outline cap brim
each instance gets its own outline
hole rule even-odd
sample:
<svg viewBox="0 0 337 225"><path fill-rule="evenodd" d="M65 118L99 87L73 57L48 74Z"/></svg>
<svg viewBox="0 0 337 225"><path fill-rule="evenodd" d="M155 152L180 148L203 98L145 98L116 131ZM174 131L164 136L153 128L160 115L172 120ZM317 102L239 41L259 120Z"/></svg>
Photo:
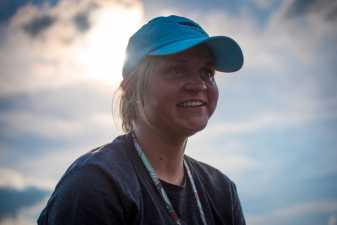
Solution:
<svg viewBox="0 0 337 225"><path fill-rule="evenodd" d="M202 44L206 44L211 50L215 58L215 69L222 72L234 72L238 70L242 67L243 63L243 54L241 49L239 45L232 39L228 37L224 36L216 36L212 37L206 37L184 40L175 42L150 52L149 55L157 56L175 54L189 49L197 45Z"/></svg>

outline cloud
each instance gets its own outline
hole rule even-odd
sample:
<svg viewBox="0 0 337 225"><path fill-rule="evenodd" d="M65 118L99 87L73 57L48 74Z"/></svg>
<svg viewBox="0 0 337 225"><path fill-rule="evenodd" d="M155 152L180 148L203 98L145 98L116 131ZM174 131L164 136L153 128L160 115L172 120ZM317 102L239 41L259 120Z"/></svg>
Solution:
<svg viewBox="0 0 337 225"><path fill-rule="evenodd" d="M336 225L337 223L337 216L335 215L331 215L328 220L328 221L327 225Z"/></svg>
<svg viewBox="0 0 337 225"><path fill-rule="evenodd" d="M305 99L292 100L286 107L284 111L280 111L272 106L269 106L271 111L270 112L256 111L244 120L240 118L234 120L219 122L211 125L209 129L211 134L219 136L224 135L239 135L256 132L262 129L276 129L285 128L300 127L312 122L328 119L333 120L337 118L337 98L325 99L326 100L312 99ZM299 109L298 106L302 106Z"/></svg>
<svg viewBox="0 0 337 225"><path fill-rule="evenodd" d="M254 224L258 225L271 224L293 224L288 221L294 221L296 217L303 217L307 216L308 218L312 215L316 215L320 213L327 213L329 214L337 212L337 202L332 200L331 201L327 201L307 202L289 206L291 207L277 209L263 215L247 216L247 220L250 224L254 225Z"/></svg>
<svg viewBox="0 0 337 225"><path fill-rule="evenodd" d="M16 171L9 169L4 168L0 168L0 197L1 201L0 206L0 225L11 224L10 221L17 220L21 217L21 214L27 214L27 212L31 211L31 208L38 204L50 194L49 189L46 185L44 180L40 180L34 177L30 176L24 176ZM24 220L27 221L27 218Z"/></svg>
<svg viewBox="0 0 337 225"><path fill-rule="evenodd" d="M83 12L79 13L73 17L73 20L75 24L79 31L84 32L89 30L91 25L90 23L89 16L86 12Z"/></svg>
<svg viewBox="0 0 337 225"><path fill-rule="evenodd" d="M254 0L255 5L260 9L265 9L263 10L270 8L272 5L274 1L272 0Z"/></svg>
<svg viewBox="0 0 337 225"><path fill-rule="evenodd" d="M19 161L36 158L36 154L43 155L48 155L48 151L59 154L67 149L69 145L76 146L81 145L82 151L90 150L95 145L110 141L116 132L111 114L113 92L118 82L119 74L108 74L113 80L96 80L89 78L89 71L90 61L81 61L81 57L91 56L92 60L98 60L95 65L98 70L92 71L98 75L102 72L100 62L104 61L111 67L118 67L113 61L117 62L109 52L120 54L117 49L105 44L112 43L109 34L114 38L121 38L114 32L107 32L106 28L116 24L123 26L118 19L118 15L122 16L129 15L133 16L128 18L132 24L135 16L141 15L141 7L140 3L128 4L118 1L63 1L52 7L48 5L39 8L32 5L27 5L21 8L12 18L6 29L4 37L0 42L0 65L2 69L0 79L0 113L1 133L0 144L3 148L1 150L1 164L11 168ZM45 18L47 17L57 18L52 25L37 29L37 36L33 38L21 29L29 21L33 21L37 18ZM85 25L87 19L94 31L83 32L78 26ZM83 17L79 23L85 23L80 25L73 21L76 16ZM123 49L122 39L114 44ZM106 53L104 60L100 57ZM108 20L112 18L116 21ZM102 42L101 37L105 37Z"/></svg>
<svg viewBox="0 0 337 225"><path fill-rule="evenodd" d="M104 141L94 140L90 144L86 143L80 143L74 144L70 146L51 146L40 154L34 157L34 160L18 160L19 164L15 168L16 171L19 171L22 176L29 178L26 182L34 184L39 187L43 188L45 190L52 191L65 172L68 167L78 158L82 155L99 146L105 144L113 139L113 136L109 141L105 140Z"/></svg>
<svg viewBox="0 0 337 225"><path fill-rule="evenodd" d="M37 7L39 7L47 4L51 5L55 5L58 1L59 0L51 0L47 1L41 0L28 1L24 0L3 0L1 1L0 2L0 25L1 27L1 23L7 23L10 18L16 14L19 9L27 5L33 5Z"/></svg>
<svg viewBox="0 0 337 225"><path fill-rule="evenodd" d="M0 168L0 187L4 190L15 190L19 192L31 187L42 190L50 189L50 184L47 179L38 179L38 178L28 174L23 175L23 174L18 172L15 170L7 168Z"/></svg>
<svg viewBox="0 0 337 225"><path fill-rule="evenodd" d="M70 146L76 146L81 145L83 151L88 150L96 145L109 141L120 131L112 116L112 88L110 85L98 84L94 82L85 82L50 90L17 97L9 98L12 106L8 107L8 103L4 103L7 107L0 109L1 116L0 119L1 129L0 127L1 137L0 142L3 146L0 152L2 156L0 160L1 164L8 166L15 164L19 161L24 161L28 159L36 159L37 155L45 154L49 151L55 151L59 153L63 151Z"/></svg>
<svg viewBox="0 0 337 225"><path fill-rule="evenodd" d="M11 19L10 23L7 26L7 35L11 35L13 33L20 34L22 30L31 37L41 42L48 44L54 42L54 44L58 42L60 46L68 44L77 39L76 35L81 37L81 33L85 28L89 30L91 21L91 14L101 5L95 2L107 2L105 1L87 1L83 0L78 2L61 1L55 5L45 4L37 6L32 4L28 4L21 7ZM25 36L21 36L20 39L25 38ZM84 25L88 25L88 27L84 27ZM14 41L18 41L16 38Z"/></svg>
<svg viewBox="0 0 337 225"><path fill-rule="evenodd" d="M25 187L26 185L22 176L21 176L16 172L11 170L5 169L0 169L0 187L14 187L18 189L21 189Z"/></svg>
<svg viewBox="0 0 337 225"><path fill-rule="evenodd" d="M0 40L0 65L2 69L0 79L0 124L1 166L17 171L31 179L35 184L45 180L45 186L52 186L61 173L56 166L49 170L52 178L42 174L41 166L53 162L51 158L55 159L58 168L65 169L67 164L77 156L99 145L111 140L116 134L111 113L113 92L118 82L118 74L108 74L112 71L103 71L100 62L104 61L111 67L118 67L113 61L118 62L110 52L122 55L118 49L123 49L123 41L114 31L108 33L107 29L112 25L121 30L123 26L117 18L128 16L130 24L124 30L133 29L132 23L141 19L141 6L139 2L132 2L127 4L123 1L62 1L53 7L49 5L38 7L34 5L26 5L20 8L12 18L5 30L4 38ZM21 28L28 22L45 16L57 18L53 24L39 30L37 36L33 38ZM114 80L96 80L89 77L88 67L91 61L81 61L81 57L91 56L90 60L97 60L95 74L98 76L105 72ZM87 32L79 31L79 26L85 25L85 20L90 23L90 28ZM111 37L119 39L114 44L120 48L110 48ZM76 16L80 16L82 21L83 25L75 24ZM65 151L76 152L76 155L67 155ZM40 179L31 177L31 174L39 174ZM34 167L36 160L41 164ZM40 162L38 155L44 158Z"/></svg>
<svg viewBox="0 0 337 225"><path fill-rule="evenodd" d="M18 190L23 190L28 187L35 187L44 190L49 191L53 190L55 186L68 167L70 166L72 162L82 155L99 146L110 142L115 137L111 137L102 141L102 137L95 138L95 136L92 141L88 141L79 143L79 142L66 146L50 146L46 147L37 154L36 152L29 153L21 157L19 151L12 153L16 158L16 160L12 159L8 160L5 162L1 162L2 168L0 168L0 187L8 188ZM15 149L11 150L15 152Z"/></svg>
<svg viewBox="0 0 337 225"><path fill-rule="evenodd" d="M36 224L37 218L37 217L41 212L41 211L46 204L48 199L46 198L45 198L41 201L37 202L37 203L30 206L25 207L19 210L15 213L15 215L2 218L0 222L0 225L31 225Z"/></svg>
<svg viewBox="0 0 337 225"><path fill-rule="evenodd" d="M206 163L220 170L225 174L232 178L234 181L238 181L242 177L248 172L254 170L259 166L259 162L258 162L253 158L246 154L247 149L246 148L247 146L236 140L230 139L227 140L221 139L221 141L217 138L211 135L212 131L212 127L207 127L204 131L200 132L189 139L186 149L186 154L196 159Z"/></svg>
<svg viewBox="0 0 337 225"><path fill-rule="evenodd" d="M46 5L38 7L31 5L24 6L13 16L9 24L2 29L2 37L0 41L0 67L2 68L0 80L0 96L11 96L24 93L29 93L56 88L96 77L106 77L105 82L117 84L120 79L124 50L127 40L124 36L140 21L142 9L140 3L135 2L133 6L127 5L122 1L61 1L55 6ZM128 26L122 25L118 19L128 16ZM118 34L112 31L111 27L121 30ZM112 65L111 61L116 61ZM93 26L94 30L90 31Z"/></svg>
<svg viewBox="0 0 337 225"><path fill-rule="evenodd" d="M302 64L311 64L316 57L318 51L321 44L322 38L328 38L336 36L335 26L319 18L306 17L303 19L308 24L304 26L295 19L289 19L285 16L287 11L291 6L292 1L287 0L282 2L277 10L276 9L264 26L262 26L255 16L250 11L243 7L234 15L221 9L211 9L211 15L206 15L201 11L195 10L190 12L189 16L204 25L211 34L220 35L227 35L237 40L242 47L245 57L245 64L242 71L252 71L252 69L267 69L270 74L276 71L287 72L283 70L289 68L289 60L294 60ZM312 34L314 28L316 32ZM176 12L182 14L183 12ZM172 13L171 11L166 13Z"/></svg>
<svg viewBox="0 0 337 225"><path fill-rule="evenodd" d="M179 5L175 6L177 10L155 8L146 15L164 13L177 13L191 17L202 24L211 34L231 36L239 42L245 54L245 67L235 76L219 76L218 80L221 96L217 111L207 129L192 138L187 148L187 154L215 166L243 185L239 188L247 199L255 195L250 186L255 185L269 197L266 201L272 206L273 198L282 199L273 193L295 196L296 191L287 189L294 178L300 183L303 177L312 175L316 171L336 171L336 166L329 164L335 157L333 144L327 149L313 139L313 130L326 138L334 135L308 125L313 122L323 126L326 121L336 121L337 101L335 87L336 80L334 58L328 53L336 50L334 44L322 50L323 45L334 38L336 29L333 25L334 18L325 19L327 15L333 15L325 4L321 10L309 10L290 17L287 13L295 2L287 0L281 3L279 8L270 15L270 19L262 26L256 17L245 7L240 8L238 2L233 12L224 11L221 7L214 9L214 5L206 3L209 11L202 7L179 11ZM31 186L50 191L70 163L80 155L97 146L111 140L117 133L113 128L111 115L111 97L114 87L111 83L119 81L100 81L89 78L88 65L95 64L90 73L96 75L105 73L101 62L106 60L107 65L115 67L119 59L110 53L119 52L119 48L102 43L124 43L116 37L115 29L122 32L123 24L117 15L126 13L125 9L142 12L142 7L116 4L115 11L104 11L105 6L109 1L63 1L53 6L24 5L13 14L6 27L2 26L3 35L0 41L0 128L0 163L3 168L0 172L0 187L15 187L16 194L25 193L27 187ZM249 221L258 224L286 223L288 212L298 212L289 217L293 220L314 211L315 201L288 207L283 205L269 213L249 215ZM14 217L3 220L4 224L23 224L29 217L23 215L25 210L18 211ZM268 137L269 131L281 130L294 135L295 141L286 137ZM263 0L254 0L259 9L274 7L270 2ZM326 222L333 221L334 212L325 208ZM302 138L306 133L297 134L297 128L308 129L307 139ZM316 161L309 166L302 162L313 157ZM118 77L120 73L108 70L111 77ZM33 27L28 33L23 29L28 24ZM318 207L327 207L328 203L318 202ZM254 141L263 143L261 149ZM298 144L289 148L288 142ZM93 43L100 46L95 51ZM325 187L331 187L324 183L319 188ZM101 23L101 15L107 23ZM82 57L94 56L86 59L82 61ZM110 1L112 6L117 1ZM299 191L303 192L300 184Z"/></svg>
<svg viewBox="0 0 337 225"><path fill-rule="evenodd" d="M94 10L98 10L96 9L100 6L96 3L94 2L92 2L81 11L75 14L72 19L75 25L80 32L85 32L89 30L91 28L92 24L90 17Z"/></svg>
<svg viewBox="0 0 337 225"><path fill-rule="evenodd" d="M55 24L57 18L46 15L43 16L39 17L34 19L23 26L24 31L26 32L33 37L35 37L45 30L47 29L54 24Z"/></svg>
<svg viewBox="0 0 337 225"><path fill-rule="evenodd" d="M79 57L92 54L90 52L83 54L84 50L95 48L88 46L90 34L85 37L76 35L78 31L78 24L74 25L73 19L80 14L88 19L93 26L97 25L100 13L107 14L112 12L123 13L125 9L120 3L109 1L97 1L98 9L92 1L81 1L76 3L67 1L63 1L53 7L48 5L43 8L38 8L33 5L27 5L19 9L7 27L5 38L0 40L0 65L2 69L0 79L0 111L1 135L0 144L4 147L0 150L2 165L11 166L24 159L33 158L38 154L42 154L50 149L50 145L55 145L55 149L61 150L65 149L65 144L76 146L79 141L83 146L88 145L82 151L89 150L95 142L96 144L111 140L115 133L111 110L113 89L117 86L110 81L102 81L89 79L87 64L79 61ZM43 16L58 18L47 29L41 28L34 39L22 30L22 26L37 18L47 18ZM128 6L128 10L142 10L137 6ZM109 66L116 67L108 61ZM113 78L117 74L109 74ZM109 48L102 46L105 51ZM101 49L97 53L102 54ZM94 71L99 74L102 71ZM108 10L102 9L107 6Z"/></svg>
<svg viewBox="0 0 337 225"><path fill-rule="evenodd" d="M4 219L6 217L12 217L16 216L18 212L24 208L30 207L31 206L41 201L47 194L49 193L43 190L39 189L35 187L28 187L22 190L17 190L9 188L1 187L0 188L0 195L1 199L0 210L0 221Z"/></svg>
<svg viewBox="0 0 337 225"><path fill-rule="evenodd" d="M112 131L113 123L113 119L109 111L108 107L106 113L95 112L86 118L81 118L81 115L77 118L69 118L53 117L50 115L39 115L35 112L29 111L20 111L16 110L7 113L3 113L0 122L6 126L2 128L3 137L24 136L27 135L50 139L57 139L70 140L76 137L82 137L87 135L85 134L90 134L90 128L94 131L99 131L100 134L105 133L109 133ZM110 105L108 101L106 106ZM53 132L49 132L52 128Z"/></svg>
<svg viewBox="0 0 337 225"><path fill-rule="evenodd" d="M335 16L337 11L337 5L335 1L326 0L322 1L310 0L312 1L292 0L286 0L281 6L276 15L272 19L269 24L277 29L280 27L275 27L277 24L281 25L281 30L284 30L291 34L290 37L295 41L294 44L299 45L298 51L307 54L311 52L322 55L321 57L328 58L326 57L335 57L336 47L333 43L337 42L337 29ZM330 56L329 52L334 55L335 56ZM330 46L328 48L324 45ZM335 65L333 68L336 69ZM310 58L317 58L313 57Z"/></svg>
<svg viewBox="0 0 337 225"><path fill-rule="evenodd" d="M332 0L312 0L308 1L302 0L298 0L291 2L288 9L286 14L288 17L292 17L297 18L295 17L305 16L309 14L318 14L322 17L327 21L330 21L336 23L337 21L337 5L336 1Z"/></svg>
<svg viewBox="0 0 337 225"><path fill-rule="evenodd" d="M6 21L12 16L15 14L18 8L25 4L24 1L18 1L8 0L4 0L0 2L0 23Z"/></svg>
<svg viewBox="0 0 337 225"><path fill-rule="evenodd" d="M215 35L224 34L232 37L238 41L242 48L245 56L245 63L242 70L232 77L222 76L218 78L218 82L221 96L214 118L218 122L209 129L213 134L242 134L255 132L263 129L296 127L305 126L312 122L335 119L337 114L337 102L335 88L331 84L336 82L334 58L337 47L331 43L331 39L337 38L337 32L332 32L336 27L320 18L316 20L310 16L302 18L308 25L303 27L300 22L294 19L287 19L285 15L293 1L283 1L278 10L270 16L270 20L263 27L252 15L243 10L234 17L219 10L213 10L211 16L194 13L194 18L202 24L206 26L210 33ZM330 43L326 50L322 49L325 43ZM323 28L319 31L312 30Z"/></svg>

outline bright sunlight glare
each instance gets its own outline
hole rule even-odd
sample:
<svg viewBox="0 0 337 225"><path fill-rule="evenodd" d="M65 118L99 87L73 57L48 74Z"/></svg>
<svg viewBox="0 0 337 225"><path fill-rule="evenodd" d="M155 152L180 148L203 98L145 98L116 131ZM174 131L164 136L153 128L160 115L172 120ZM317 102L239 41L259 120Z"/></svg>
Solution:
<svg viewBox="0 0 337 225"><path fill-rule="evenodd" d="M125 50L129 37L139 28L142 23L143 17L143 11L142 6L138 3L134 2L134 4L126 6L124 5L114 5L105 8L99 11L95 18L95 23L79 53L79 60L89 78L103 81L112 82L114 85L119 83L122 79L122 67L125 57Z"/></svg>

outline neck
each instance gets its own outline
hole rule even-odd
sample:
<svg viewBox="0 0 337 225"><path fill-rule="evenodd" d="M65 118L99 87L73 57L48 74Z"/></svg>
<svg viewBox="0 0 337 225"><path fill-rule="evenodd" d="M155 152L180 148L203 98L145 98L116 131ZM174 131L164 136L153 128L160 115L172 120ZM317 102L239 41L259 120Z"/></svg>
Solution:
<svg viewBox="0 0 337 225"><path fill-rule="evenodd" d="M157 176L162 180L174 184L178 185L182 184L184 177L184 171L183 160L184 156L185 144L188 138L172 138L157 131L153 131L150 129L145 129L142 127L135 126L134 132L136 136L138 142L155 171Z"/></svg>

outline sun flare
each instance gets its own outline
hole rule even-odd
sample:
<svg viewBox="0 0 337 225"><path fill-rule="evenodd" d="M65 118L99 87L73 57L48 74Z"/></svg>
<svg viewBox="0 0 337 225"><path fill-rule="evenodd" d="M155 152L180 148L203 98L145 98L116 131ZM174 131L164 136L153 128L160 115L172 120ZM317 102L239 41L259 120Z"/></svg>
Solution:
<svg viewBox="0 0 337 225"><path fill-rule="evenodd" d="M83 47L80 49L79 57L81 64L84 68L88 78L110 82L117 85L122 79L122 67L125 57L125 49L129 38L139 27L143 21L143 11L142 6L135 1L134 4L126 6L124 5L113 5L100 10L95 17L95 23L88 36Z"/></svg>

